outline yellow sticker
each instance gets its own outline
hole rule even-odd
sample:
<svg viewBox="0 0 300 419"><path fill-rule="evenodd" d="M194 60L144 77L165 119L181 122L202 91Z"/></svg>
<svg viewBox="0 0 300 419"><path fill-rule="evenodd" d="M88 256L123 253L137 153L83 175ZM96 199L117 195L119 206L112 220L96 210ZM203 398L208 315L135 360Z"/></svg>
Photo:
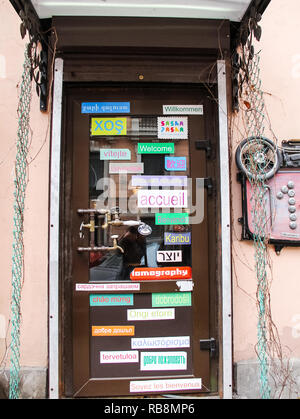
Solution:
<svg viewBox="0 0 300 419"><path fill-rule="evenodd" d="M127 118L106 118L96 117L91 119L91 136L106 136L127 135Z"/></svg>

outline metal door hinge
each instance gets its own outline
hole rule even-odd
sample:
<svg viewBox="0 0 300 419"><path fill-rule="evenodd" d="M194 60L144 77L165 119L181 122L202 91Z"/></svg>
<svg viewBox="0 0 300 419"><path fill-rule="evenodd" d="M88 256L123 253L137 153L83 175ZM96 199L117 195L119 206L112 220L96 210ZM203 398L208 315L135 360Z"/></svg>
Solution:
<svg viewBox="0 0 300 419"><path fill-rule="evenodd" d="M203 140L201 141L196 141L195 144L196 150L205 150L207 158L210 158L211 156L211 150L212 152L211 145L211 141L209 140Z"/></svg>
<svg viewBox="0 0 300 419"><path fill-rule="evenodd" d="M210 352L210 356L212 357L216 357L218 352L217 341L213 338L209 338L211 339L204 339L200 340L200 350L209 350Z"/></svg>
<svg viewBox="0 0 300 419"><path fill-rule="evenodd" d="M204 186L207 190L207 192L209 196L212 195L213 189L213 182L211 177L207 177L209 178L204 178Z"/></svg>

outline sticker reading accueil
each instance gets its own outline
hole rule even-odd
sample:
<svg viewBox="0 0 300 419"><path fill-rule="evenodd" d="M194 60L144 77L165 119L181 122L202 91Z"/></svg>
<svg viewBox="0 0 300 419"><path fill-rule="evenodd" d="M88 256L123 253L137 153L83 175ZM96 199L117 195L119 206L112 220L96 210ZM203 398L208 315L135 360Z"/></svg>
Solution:
<svg viewBox="0 0 300 419"><path fill-rule="evenodd" d="M127 118L103 118L95 117L91 119L91 136L110 136L127 135Z"/></svg>
<svg viewBox="0 0 300 419"><path fill-rule="evenodd" d="M186 190L153 190L139 189L137 196L137 202L138 208L187 208L188 205L187 192Z"/></svg>

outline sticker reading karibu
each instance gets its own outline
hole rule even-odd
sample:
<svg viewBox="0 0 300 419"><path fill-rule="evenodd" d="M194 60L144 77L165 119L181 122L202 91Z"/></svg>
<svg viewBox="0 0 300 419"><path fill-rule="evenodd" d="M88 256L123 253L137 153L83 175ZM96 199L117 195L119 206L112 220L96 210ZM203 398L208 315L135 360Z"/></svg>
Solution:
<svg viewBox="0 0 300 419"><path fill-rule="evenodd" d="M181 233L165 232L164 235L164 244L167 245L176 245L174 244L181 245L190 245L191 243L191 233L189 232Z"/></svg>

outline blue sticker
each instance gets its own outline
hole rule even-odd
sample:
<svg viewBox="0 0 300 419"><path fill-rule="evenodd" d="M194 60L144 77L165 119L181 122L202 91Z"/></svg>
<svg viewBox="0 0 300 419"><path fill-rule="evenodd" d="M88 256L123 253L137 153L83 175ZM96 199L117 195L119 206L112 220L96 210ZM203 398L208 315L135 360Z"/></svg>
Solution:
<svg viewBox="0 0 300 419"><path fill-rule="evenodd" d="M130 113L130 102L87 102L81 104L81 113L88 114L95 114L116 113Z"/></svg>
<svg viewBox="0 0 300 419"><path fill-rule="evenodd" d="M186 169L186 157L172 157L166 156L165 159L165 170L170 171L185 171Z"/></svg>

